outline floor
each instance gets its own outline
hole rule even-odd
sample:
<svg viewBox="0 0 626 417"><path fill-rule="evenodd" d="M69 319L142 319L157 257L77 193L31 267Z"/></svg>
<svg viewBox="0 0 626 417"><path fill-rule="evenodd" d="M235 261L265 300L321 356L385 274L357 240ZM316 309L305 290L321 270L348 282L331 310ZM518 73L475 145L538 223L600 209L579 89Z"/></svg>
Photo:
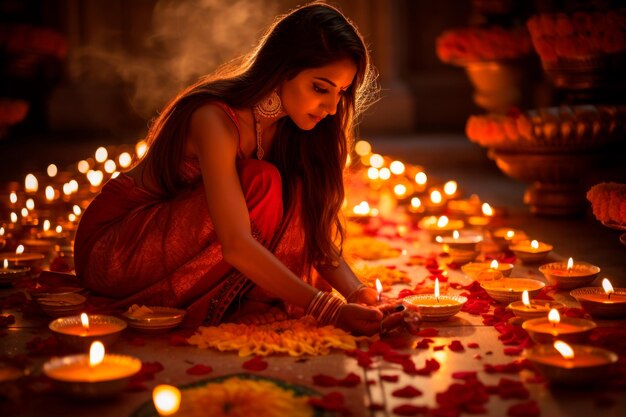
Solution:
<svg viewBox="0 0 626 417"><path fill-rule="evenodd" d="M426 350L403 346L396 349L408 354L417 368L423 368L433 358L440 364L440 368L424 375L403 372L397 361L374 355L371 368L360 367L355 358L339 351L326 355L299 359L281 355L272 355L263 359L269 364L266 370L254 373L264 378L277 378L291 385L307 387L321 394L336 392L343 394L343 404L356 416L422 415L423 406L443 412L442 403L437 401L438 394L449 393L453 382L463 385L467 395L476 395L468 386L472 382L456 372L475 372L484 386L510 384L517 387L508 398L501 388L484 403L483 415L539 415L531 406L537 405L542 416L581 416L602 413L607 416L622 415L626 407L625 391L612 387L593 389L588 386L575 390L552 387L541 382L527 382L536 376L525 370L505 374L485 372L485 365L511 364L522 357L507 352L495 327L484 322L480 315L462 312L447 322L422 323L421 330L433 329L411 339L412 344L428 337L434 340ZM554 245L553 259L570 257L598 265L602 270L601 276L609 277L616 287L626 287L626 247L619 242L619 232L604 227L590 215L572 218L538 217L530 214L522 199L525 186L504 176L487 157L485 151L459 136L426 135L422 137L378 137L371 139L374 151L398 157L408 162L423 165L429 176L444 179L455 179L468 194L475 193L498 209L503 217L499 220L508 226L523 229L531 236ZM247 359L234 354L177 345L176 331L152 337L127 329L113 348L114 352L137 357L146 365L162 364L163 369L134 390L100 402L86 402L64 397L50 388L46 381L31 377L21 384L1 384L0 414L20 416L143 416L143 406L150 403L150 389L158 383L184 385L219 376L245 372L241 366ZM26 364L29 371L36 376L51 355L65 353L55 342L47 328L50 318L35 311L21 311L10 303L10 295L19 291L12 288L0 289L3 315L12 314L15 318L0 338L0 352L14 364ZM98 145L93 140L78 144L61 141L62 147L40 141L36 147L25 147L9 143L0 154L0 184L19 179L27 169L40 169L50 162L64 160L67 164L90 155ZM423 266L405 267L412 256L440 250L418 231L407 239L399 239L380 230L384 242L407 250L407 254L395 259L372 261L372 265L389 265L407 271L413 282L408 286L394 286L388 296L395 296L401 288L410 287L429 274ZM353 372L361 381L354 387L323 387L313 383L313 377L321 372L341 379ZM513 273L542 278L535 266L522 265L518 260ZM212 367L212 371L204 376L190 375L188 369L198 364ZM450 270L450 282L468 284L468 278L460 271ZM396 390L410 386L422 391L411 398L399 396ZM599 321L601 325L623 330L626 320ZM576 302L562 291L554 297L575 308ZM452 341L460 341L464 350L454 349ZM525 380L522 390L514 384ZM456 411L470 409L457 406ZM524 410L530 414L514 414ZM463 291L451 289L452 294Z"/></svg>

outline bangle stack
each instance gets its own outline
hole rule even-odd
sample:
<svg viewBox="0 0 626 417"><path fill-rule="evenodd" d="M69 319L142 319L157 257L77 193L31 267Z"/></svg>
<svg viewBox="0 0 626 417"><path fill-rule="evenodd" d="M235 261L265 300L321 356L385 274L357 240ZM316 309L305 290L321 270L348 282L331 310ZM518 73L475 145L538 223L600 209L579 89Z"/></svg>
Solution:
<svg viewBox="0 0 626 417"><path fill-rule="evenodd" d="M339 297L329 292L319 291L310 303L305 312L305 315L309 315L315 318L321 325L335 324L340 307L346 303Z"/></svg>

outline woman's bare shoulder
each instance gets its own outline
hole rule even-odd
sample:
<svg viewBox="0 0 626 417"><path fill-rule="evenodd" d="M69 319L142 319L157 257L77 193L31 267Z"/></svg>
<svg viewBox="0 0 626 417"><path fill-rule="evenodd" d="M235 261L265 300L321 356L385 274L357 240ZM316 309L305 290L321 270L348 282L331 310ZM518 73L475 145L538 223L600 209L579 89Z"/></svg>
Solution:
<svg viewBox="0 0 626 417"><path fill-rule="evenodd" d="M208 102L196 109L192 115L190 123L190 136L191 142L197 146L202 142L207 141L216 141L225 145L232 145L237 148L239 140L239 132L237 126L221 105L215 102Z"/></svg>

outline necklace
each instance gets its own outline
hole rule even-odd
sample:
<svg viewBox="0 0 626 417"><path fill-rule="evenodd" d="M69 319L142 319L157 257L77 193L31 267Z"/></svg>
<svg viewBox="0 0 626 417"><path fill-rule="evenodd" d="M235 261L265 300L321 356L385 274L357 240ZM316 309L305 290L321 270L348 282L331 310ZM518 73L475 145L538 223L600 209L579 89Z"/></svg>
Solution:
<svg viewBox="0 0 626 417"><path fill-rule="evenodd" d="M252 111L255 123L255 131L256 135L257 145L256 155L258 160L262 160L264 155L264 151L262 147L262 130L260 124L260 118L255 105L252 109Z"/></svg>

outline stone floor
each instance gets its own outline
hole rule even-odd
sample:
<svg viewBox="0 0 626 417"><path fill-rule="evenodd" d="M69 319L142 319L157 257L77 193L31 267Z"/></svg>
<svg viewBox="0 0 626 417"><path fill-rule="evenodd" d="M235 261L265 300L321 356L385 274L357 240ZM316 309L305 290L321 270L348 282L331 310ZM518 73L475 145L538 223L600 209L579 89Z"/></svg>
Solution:
<svg viewBox="0 0 626 417"><path fill-rule="evenodd" d="M268 368L258 375L277 378L292 384L311 388L323 394L333 391L341 392L352 415L388 416L400 414L398 405L436 406L436 394L445 391L454 380L452 374L458 371L476 371L484 384L497 384L502 376L518 381L526 380L529 374L489 374L484 372L484 364L507 364L519 357L505 354L495 329L482 323L480 317L461 312L449 322L423 324L438 331L433 345L447 346L442 349L405 349L418 368L424 366L426 359L436 359L442 367L430 376L412 376L402 372L399 366L376 358L372 369L364 369L358 366L355 359L340 352L299 361L287 356L271 356L267 358ZM522 199L525 186L504 176L485 155L485 151L460 136L428 135L423 137L378 137L371 139L375 151L424 166L428 175L444 179L455 179L467 193L474 193L506 213L503 222L510 226L522 229L535 238L555 245L553 259L572 256L577 260L593 263L602 269L601 276L609 277L616 287L626 287L626 247L619 242L619 232L603 226L590 215L574 218L538 217L530 214ZM148 389L124 393L110 400L88 403L66 398L48 390L40 382L26 391L15 392L15 385L3 384L2 392L18 404L0 400L0 414L20 416L143 416L138 408L150 401L150 388L159 383L184 385L209 377L241 373L244 360L233 353L223 353L186 346L174 346L170 343L172 334L146 336L127 329L112 351L140 358L145 363L161 363L164 369L145 383ZM626 398L623 391L592 389L588 386L581 390L549 388L541 384L525 384L532 400L538 403L542 416L583 416L601 413L608 416L622 415L626 409ZM37 148L0 144L0 184L23 178L24 170L45 168L47 163L64 160L68 163L85 157L106 141L89 141L72 147L40 144ZM1 313L14 315L16 320L0 338L0 351L3 355L18 358L28 351L27 346L36 336L46 340L51 334L47 327L50 318L39 315L25 315L13 308L7 307ZM354 388L322 388L312 383L313 374L326 373L341 378L352 371L364 381ZM491 397L486 407L486 415L503 416L512 405L528 400ZM431 247L417 234L414 240L405 241L409 254L431 251ZM424 393L412 400L391 395L396 390L411 385ZM196 364L210 365L214 370L206 377L191 376L185 370ZM42 354L29 361L29 369L36 374L49 355ZM535 268L516 264L515 272L540 277ZM448 347L452 340L459 340L465 347L465 352L453 352ZM466 278L458 271L451 271L451 281L465 282ZM599 323L604 326L624 327L625 322L612 320ZM426 273L422 268L410 271L414 280ZM558 294L568 305L575 306L575 302L565 294ZM398 375L398 382L388 382L382 375ZM16 290L2 288L0 296L5 297ZM367 407L373 404L381 405L383 410L375 411ZM475 350L467 347L470 341L479 345Z"/></svg>

